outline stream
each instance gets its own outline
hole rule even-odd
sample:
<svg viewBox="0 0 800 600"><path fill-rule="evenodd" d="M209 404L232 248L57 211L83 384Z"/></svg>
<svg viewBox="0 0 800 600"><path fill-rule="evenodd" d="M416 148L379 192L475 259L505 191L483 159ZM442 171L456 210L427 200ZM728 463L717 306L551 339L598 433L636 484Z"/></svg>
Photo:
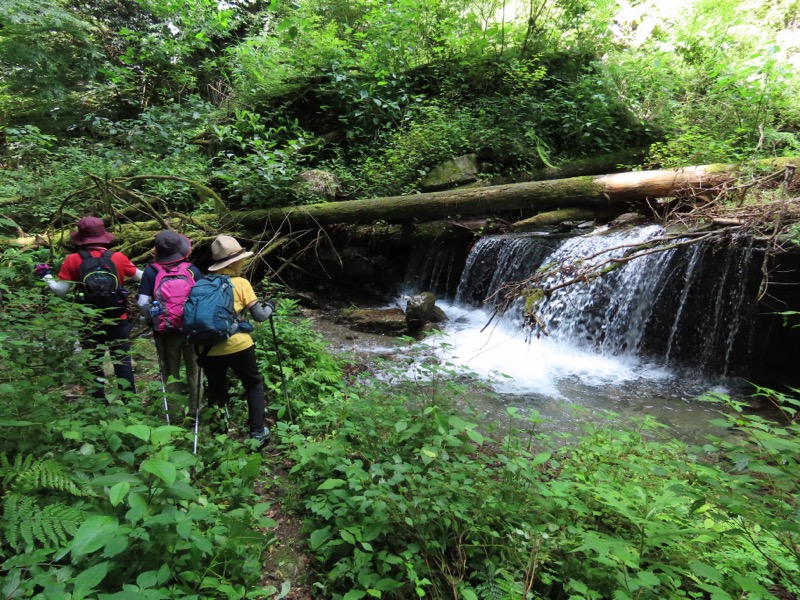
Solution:
<svg viewBox="0 0 800 600"><path fill-rule="evenodd" d="M678 371L628 355L616 357L541 337L528 340L521 330L504 321L490 322L490 313L482 309L437 302L450 318L440 332L411 345L388 336L353 331L320 313L310 313L314 327L328 342L332 351L351 360L374 366L378 357L391 366L404 368L408 377L418 377L420 365L435 358L438 363L471 373L471 379L485 385L474 385L458 401L477 423L493 423L501 432L511 425L506 412L508 407L516 407L523 416L537 413L545 420L537 428L554 433L579 433L587 423L614 422L621 425L648 415L665 425L664 436L677 438L690 443L703 442L708 434L724 435L726 431L711 424L721 407L697 399L700 395L709 391L737 397L748 391L745 382L730 378L709 379L691 371ZM404 308L403 298L395 305ZM459 381L470 378L458 376Z"/></svg>

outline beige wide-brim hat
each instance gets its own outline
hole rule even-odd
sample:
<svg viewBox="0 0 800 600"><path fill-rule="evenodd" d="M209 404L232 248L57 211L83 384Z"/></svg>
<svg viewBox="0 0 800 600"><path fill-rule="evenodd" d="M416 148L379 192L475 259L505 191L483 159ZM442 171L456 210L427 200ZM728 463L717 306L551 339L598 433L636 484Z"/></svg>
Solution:
<svg viewBox="0 0 800 600"><path fill-rule="evenodd" d="M217 271L222 269L231 264L254 255L252 251L246 251L232 236L220 235L212 243L211 248L212 258L216 261L207 269L210 271Z"/></svg>

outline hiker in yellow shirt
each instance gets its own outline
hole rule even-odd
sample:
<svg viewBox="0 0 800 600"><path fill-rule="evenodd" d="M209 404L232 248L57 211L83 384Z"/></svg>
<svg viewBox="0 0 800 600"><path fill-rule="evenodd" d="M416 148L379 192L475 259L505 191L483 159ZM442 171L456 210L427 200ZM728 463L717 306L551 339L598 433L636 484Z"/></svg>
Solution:
<svg viewBox="0 0 800 600"><path fill-rule="evenodd" d="M207 396L211 406L225 408L229 400L227 372L230 368L240 380L245 388L248 408L248 424L250 438L258 441L260 446L265 445L271 433L265 422L265 397L263 380L258 368L253 338L246 332L238 331L223 342L214 345L202 356L200 365L207 377ZM212 274L230 275L234 299L234 311L238 314L247 309L255 322L261 322L269 319L274 309L274 304L268 300L260 304L249 281L241 276L245 259L253 256L253 252L245 251L234 238L221 234L212 243L211 250L214 263L208 269Z"/></svg>

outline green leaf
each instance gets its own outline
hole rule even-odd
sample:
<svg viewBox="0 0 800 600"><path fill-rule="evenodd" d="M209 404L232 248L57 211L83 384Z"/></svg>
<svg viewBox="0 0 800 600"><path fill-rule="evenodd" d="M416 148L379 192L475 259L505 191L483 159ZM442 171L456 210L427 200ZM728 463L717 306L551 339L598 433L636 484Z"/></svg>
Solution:
<svg viewBox="0 0 800 600"><path fill-rule="evenodd" d="M148 459L143 462L141 466L141 470L152 474L158 477L168 485L172 485L175 481L177 476L177 471L174 465L167 461L160 459Z"/></svg>
<svg viewBox="0 0 800 600"><path fill-rule="evenodd" d="M83 523L76 533L70 545L70 550L74 559L84 555L89 554L98 550L104 546L114 538L119 528L118 522L116 518L109 516L102 516L98 515L90 518Z"/></svg>
<svg viewBox="0 0 800 600"><path fill-rule="evenodd" d="M468 588L459 590L460 597L464 600L478 600L478 595L471 589Z"/></svg>
<svg viewBox="0 0 800 600"><path fill-rule="evenodd" d="M345 541L351 544L355 544L356 540L353 534L349 531L345 530L341 530L340 533L340 537Z"/></svg>
<svg viewBox="0 0 800 600"><path fill-rule="evenodd" d="M343 596L343 600L359 600L366 596L366 592L362 590L352 590Z"/></svg>
<svg viewBox="0 0 800 600"><path fill-rule="evenodd" d="M130 538L126 535L118 535L111 540L104 548L103 557L108 558L112 558L121 554L128 548Z"/></svg>
<svg viewBox="0 0 800 600"><path fill-rule="evenodd" d="M158 572L151 570L139 574L136 579L136 585L141 589L150 589L156 587L158 584Z"/></svg>
<svg viewBox="0 0 800 600"><path fill-rule="evenodd" d="M374 589L381 591L391 591L399 588L402 586L402 582L392 579L387 578L383 578L376 582L373 586Z"/></svg>
<svg viewBox="0 0 800 600"><path fill-rule="evenodd" d="M316 530L311 534L310 539L311 549L316 550L323 543L331 538L331 527L325 527L325 528Z"/></svg>
<svg viewBox="0 0 800 600"><path fill-rule="evenodd" d="M532 465L538 465L543 463L550 459L551 455L549 452L543 452L536 455L531 462Z"/></svg>
<svg viewBox="0 0 800 600"><path fill-rule="evenodd" d="M741 588L744 592L753 594L764 597L770 597L770 591L761 585L754 577L748 576L741 576L737 574L733 574L733 579Z"/></svg>
<svg viewBox="0 0 800 600"><path fill-rule="evenodd" d="M144 441L148 441L150 437L151 432L151 428L149 426L141 424L136 424L125 427L125 429L127 432Z"/></svg>
<svg viewBox="0 0 800 600"><path fill-rule="evenodd" d="M113 486L109 491L109 496L112 506L116 506L123 502L125 498L130 490L130 485L127 481L123 481Z"/></svg>
<svg viewBox="0 0 800 600"><path fill-rule="evenodd" d="M174 435L182 432L183 428L175 426L169 426L165 425L152 430L150 436L151 443L157 446L162 446L171 441Z"/></svg>
<svg viewBox="0 0 800 600"><path fill-rule="evenodd" d="M75 577L73 582L74 586L72 594L75 600L86 597L91 592L101 583L108 573L109 562L105 561L97 564L81 572Z"/></svg>
<svg viewBox="0 0 800 600"><path fill-rule="evenodd" d="M479 432L471 428L466 430L469 437L472 441L482 446L484 440L483 436Z"/></svg>
<svg viewBox="0 0 800 600"><path fill-rule="evenodd" d="M696 574L700 578L708 580L714 583L722 583L723 578L721 573L716 569L704 563L697 561L692 561L689 566L692 572Z"/></svg>
<svg viewBox="0 0 800 600"><path fill-rule="evenodd" d="M35 423L27 421L1 419L0 420L0 426L5 427L24 427L34 425Z"/></svg>
<svg viewBox="0 0 800 600"><path fill-rule="evenodd" d="M339 479L331 478L322 483L317 489L320 490L325 490L332 489L344 486L347 482L345 480Z"/></svg>
<svg viewBox="0 0 800 600"><path fill-rule="evenodd" d="M128 495L128 505L130 506L130 510L126 513L125 518L129 523L136 523L147 513L148 509L147 501L138 493L133 492Z"/></svg>

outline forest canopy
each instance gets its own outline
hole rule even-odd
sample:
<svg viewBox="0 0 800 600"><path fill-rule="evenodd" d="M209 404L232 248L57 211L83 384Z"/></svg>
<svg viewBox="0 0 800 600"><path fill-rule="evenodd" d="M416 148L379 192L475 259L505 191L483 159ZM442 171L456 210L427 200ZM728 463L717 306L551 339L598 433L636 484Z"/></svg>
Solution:
<svg viewBox="0 0 800 600"><path fill-rule="evenodd" d="M110 200L89 180L147 174L180 177L209 186L231 208L260 208L414 192L434 166L457 155L476 154L483 177L523 171L624 149L644 148L646 168L747 160L798 153L800 108L797 102L800 22L797 2L752 0L619 3L577 0L483 1L450 0L243 2L134 0L89 2L9 0L0 5L0 121L3 125L0 209L24 228L49 222L64 197L88 186L89 192L73 199L76 212ZM140 190L163 199L174 209L194 213L213 212L215 202L192 187L153 179Z"/></svg>

